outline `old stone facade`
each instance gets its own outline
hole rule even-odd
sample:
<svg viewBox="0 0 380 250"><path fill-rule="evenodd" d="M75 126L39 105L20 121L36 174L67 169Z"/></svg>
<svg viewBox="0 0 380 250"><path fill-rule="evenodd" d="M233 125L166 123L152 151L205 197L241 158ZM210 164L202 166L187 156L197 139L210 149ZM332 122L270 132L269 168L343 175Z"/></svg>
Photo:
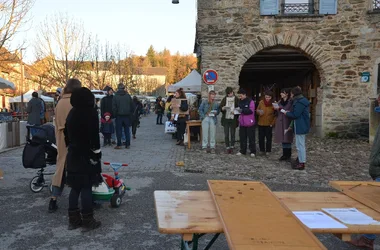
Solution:
<svg viewBox="0 0 380 250"><path fill-rule="evenodd" d="M282 46L298 50L308 58L314 65L319 74L319 82L315 91L315 102L316 110L314 114L316 132L321 136L331 135L346 136L355 136L368 133L369 105L369 99L377 94L377 73L380 60L380 13L373 9L373 0L338 0L336 14L322 15L318 13L319 2L313 2L314 12L309 14L286 14L262 15L259 8L264 0L198 0L198 11L197 30L195 51L200 58L201 72L211 68L219 72L219 79L215 87L220 98L224 95L224 89L229 86L239 89L239 76L245 63L253 56L263 50ZM370 82L361 82L361 72L371 72ZM207 87L204 83L202 90L207 94ZM282 13L280 6L278 13Z"/></svg>

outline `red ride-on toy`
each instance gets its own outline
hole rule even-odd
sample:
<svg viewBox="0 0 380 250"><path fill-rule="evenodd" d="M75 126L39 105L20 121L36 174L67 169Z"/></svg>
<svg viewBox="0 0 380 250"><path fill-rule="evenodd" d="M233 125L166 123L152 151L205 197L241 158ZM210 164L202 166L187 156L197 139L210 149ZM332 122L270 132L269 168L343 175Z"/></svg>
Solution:
<svg viewBox="0 0 380 250"><path fill-rule="evenodd" d="M104 182L92 191L93 199L95 201L110 201L112 207L119 207L122 202L122 198L127 190L130 190L130 188L125 186L125 184L123 180L119 178L118 170L123 166L128 166L128 164L116 163L104 162L103 165L108 165L112 167L114 171L114 176L102 173L102 175Z"/></svg>

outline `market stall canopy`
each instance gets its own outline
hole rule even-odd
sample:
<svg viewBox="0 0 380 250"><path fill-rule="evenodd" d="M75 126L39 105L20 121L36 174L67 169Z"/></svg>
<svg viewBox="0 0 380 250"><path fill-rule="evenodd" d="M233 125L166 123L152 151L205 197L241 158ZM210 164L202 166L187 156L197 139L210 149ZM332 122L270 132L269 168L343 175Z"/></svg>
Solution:
<svg viewBox="0 0 380 250"><path fill-rule="evenodd" d="M36 91L33 90L30 90L23 95L24 102L29 102L32 98L32 93ZM21 96L15 96L17 97L9 98L9 102L12 103L20 103L21 101ZM48 97L49 96L39 95L40 98L46 102L54 102L54 98Z"/></svg>
<svg viewBox="0 0 380 250"><path fill-rule="evenodd" d="M15 85L11 82L5 79L0 77L0 89L7 89L7 88L15 90L13 89L15 89Z"/></svg>
<svg viewBox="0 0 380 250"><path fill-rule="evenodd" d="M201 92L202 77L201 76L196 70L193 70L192 72L183 79L175 84L169 86L168 88L168 92L175 92L177 89L182 88L183 88L184 92Z"/></svg>

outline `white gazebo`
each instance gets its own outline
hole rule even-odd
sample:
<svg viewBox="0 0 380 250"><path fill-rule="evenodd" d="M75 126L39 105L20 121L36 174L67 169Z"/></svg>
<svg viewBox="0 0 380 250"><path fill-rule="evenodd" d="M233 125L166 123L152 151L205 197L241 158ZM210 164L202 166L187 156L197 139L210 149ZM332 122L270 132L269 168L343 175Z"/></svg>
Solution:
<svg viewBox="0 0 380 250"><path fill-rule="evenodd" d="M201 92L202 77L201 76L196 70L193 70L192 72L180 81L172 85L168 86L168 92L174 93L177 89L181 88L186 92L190 93Z"/></svg>
<svg viewBox="0 0 380 250"><path fill-rule="evenodd" d="M29 102L32 98L32 93L36 91L33 90L30 90L24 94L23 97L23 101L25 102ZM9 102L12 103L21 103L21 96L15 96L17 97L9 98ZM42 95L39 95L39 96L43 101L48 102L54 102L54 98Z"/></svg>

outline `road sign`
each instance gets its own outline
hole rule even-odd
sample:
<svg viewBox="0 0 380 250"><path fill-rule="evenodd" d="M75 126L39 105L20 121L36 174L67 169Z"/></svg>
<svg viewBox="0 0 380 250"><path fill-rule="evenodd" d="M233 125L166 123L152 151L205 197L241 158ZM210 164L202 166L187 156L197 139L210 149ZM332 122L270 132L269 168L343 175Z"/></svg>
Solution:
<svg viewBox="0 0 380 250"><path fill-rule="evenodd" d="M215 84L217 82L218 78L218 74L215 70L210 69L206 70L203 74L203 79L206 84L211 85Z"/></svg>

